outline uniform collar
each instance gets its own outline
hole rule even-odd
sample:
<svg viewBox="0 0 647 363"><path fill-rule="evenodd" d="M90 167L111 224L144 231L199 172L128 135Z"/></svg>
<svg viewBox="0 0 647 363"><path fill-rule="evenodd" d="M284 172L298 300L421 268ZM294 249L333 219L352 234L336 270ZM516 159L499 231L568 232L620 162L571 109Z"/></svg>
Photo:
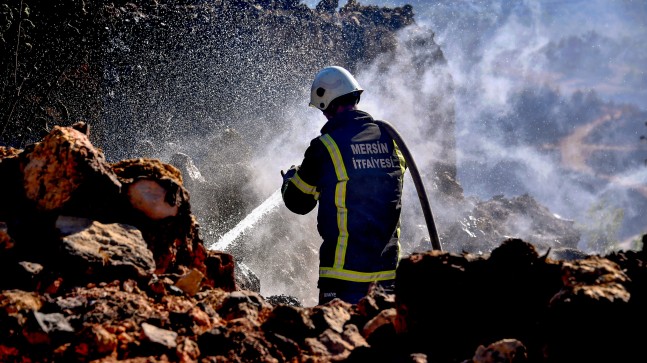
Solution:
<svg viewBox="0 0 647 363"><path fill-rule="evenodd" d="M321 130L321 134L325 134L350 123L360 122L363 123L369 122L373 122L373 118L367 113L363 111L359 110L349 110L338 114L332 119L327 122L324 125Z"/></svg>

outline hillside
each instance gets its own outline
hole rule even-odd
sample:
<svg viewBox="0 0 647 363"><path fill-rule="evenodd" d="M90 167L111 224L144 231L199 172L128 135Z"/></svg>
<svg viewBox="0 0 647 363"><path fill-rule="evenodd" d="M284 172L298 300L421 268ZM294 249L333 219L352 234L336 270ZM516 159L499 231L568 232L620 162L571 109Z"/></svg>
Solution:
<svg viewBox="0 0 647 363"><path fill-rule="evenodd" d="M634 329L645 325L646 237L640 249L588 256L577 249L581 234L574 222L558 217L528 194L510 198L501 195L485 201L465 196L456 176L455 129L452 76L432 32L416 27L414 7L384 8L323 0L312 10L297 0L175 1L7 1L0 5L0 257L0 362L503 362L644 361L643 336ZM443 251L433 251L418 216L403 213L403 257L398 269L395 295L374 290L356 306L337 301L319 307L314 300L319 237L307 218L296 225L285 222L292 217L278 206L251 233L242 235L224 250L213 250L214 243L278 187L278 169L288 165L273 165L275 176L258 173L258 165L296 139L294 123L288 122L303 105L314 71L332 63L354 70L374 68L378 76L370 80L375 91L390 95L391 88L409 87L432 76L434 89L416 93L415 102L392 101L416 116L415 135L425 142L427 153L416 154L436 212Z"/></svg>

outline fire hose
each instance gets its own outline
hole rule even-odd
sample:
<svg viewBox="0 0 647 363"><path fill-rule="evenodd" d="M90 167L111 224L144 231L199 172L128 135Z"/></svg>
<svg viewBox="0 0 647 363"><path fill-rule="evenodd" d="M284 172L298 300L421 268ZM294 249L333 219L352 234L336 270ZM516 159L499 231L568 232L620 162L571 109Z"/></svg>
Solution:
<svg viewBox="0 0 647 363"><path fill-rule="evenodd" d="M442 251L442 247L438 235L432 212L424 186L417 167L411 153L401 136L391 124L385 121L379 120L375 120L374 122L385 129L394 140L402 153L407 165L407 168L410 170L415 187L420 201L427 227L432 246L432 249Z"/></svg>

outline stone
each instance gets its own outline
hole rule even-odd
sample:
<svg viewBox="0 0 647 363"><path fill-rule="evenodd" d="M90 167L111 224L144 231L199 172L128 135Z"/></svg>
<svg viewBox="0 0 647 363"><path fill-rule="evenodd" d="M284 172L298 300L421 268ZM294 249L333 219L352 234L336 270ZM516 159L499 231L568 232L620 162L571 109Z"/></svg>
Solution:
<svg viewBox="0 0 647 363"><path fill-rule="evenodd" d="M140 179L134 182L127 187L127 194L132 207L144 214L149 218L153 220L159 220L178 215L178 206L167 203L167 190L155 180Z"/></svg>
<svg viewBox="0 0 647 363"><path fill-rule="evenodd" d="M199 290L202 285L202 281L204 276L201 272L193 268L188 274L181 276L175 284L175 286L179 288L183 291L190 296L194 296Z"/></svg>
<svg viewBox="0 0 647 363"><path fill-rule="evenodd" d="M121 185L102 152L94 147L86 135L70 127L55 126L49 134L28 153L23 170L23 182L25 194L28 199L35 203L37 209L43 211L49 211L61 209L83 188L86 192L99 186L105 188L104 193L90 193L78 196L80 203L82 199L102 199L107 194L118 193Z"/></svg>
<svg viewBox="0 0 647 363"><path fill-rule="evenodd" d="M78 217L60 216L56 222L56 226L61 235L63 257L75 274L84 274L86 278L126 279L130 278L141 279L150 278L155 268L153 253L148 249L147 244L139 230L132 226L117 223L111 224L105 224L87 219Z"/></svg>
<svg viewBox="0 0 647 363"><path fill-rule="evenodd" d="M176 332L171 331L157 327L151 324L144 323L141 325L142 331L142 337L146 340L157 345L159 345L169 349L178 347L176 340L178 336Z"/></svg>

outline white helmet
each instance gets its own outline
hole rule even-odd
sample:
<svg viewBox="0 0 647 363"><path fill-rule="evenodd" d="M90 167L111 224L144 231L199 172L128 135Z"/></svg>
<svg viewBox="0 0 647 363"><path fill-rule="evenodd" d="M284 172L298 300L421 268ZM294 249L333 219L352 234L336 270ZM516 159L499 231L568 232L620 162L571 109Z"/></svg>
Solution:
<svg viewBox="0 0 647 363"><path fill-rule="evenodd" d="M316 75L311 88L311 97L309 105L317 108L324 111L335 98L357 91L361 93L363 90L350 72L343 68L338 66L330 66L324 68Z"/></svg>

